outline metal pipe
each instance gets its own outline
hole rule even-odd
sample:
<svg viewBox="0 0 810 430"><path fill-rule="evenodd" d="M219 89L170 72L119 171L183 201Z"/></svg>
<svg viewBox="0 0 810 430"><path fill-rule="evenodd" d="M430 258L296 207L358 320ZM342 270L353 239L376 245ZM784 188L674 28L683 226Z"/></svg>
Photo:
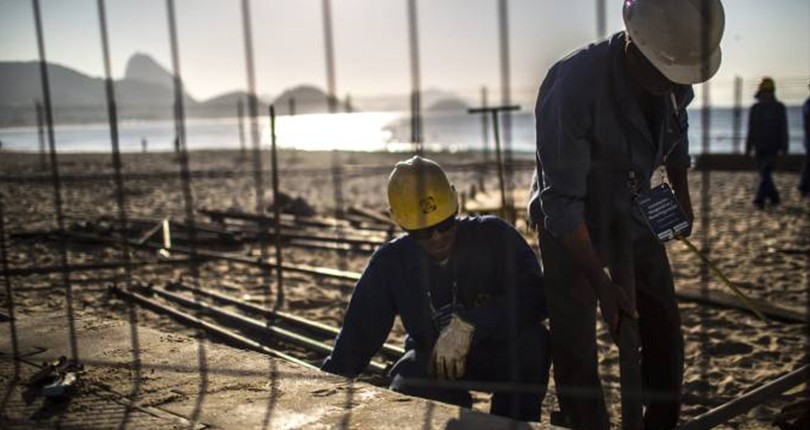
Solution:
<svg viewBox="0 0 810 430"><path fill-rule="evenodd" d="M327 103L330 113L336 113L338 110L338 106L335 71L335 60L333 38L333 31L331 9L330 0L322 0L322 16L324 32L324 44L327 84Z"/></svg>
<svg viewBox="0 0 810 430"><path fill-rule="evenodd" d="M322 335L334 337L339 333L339 328L280 311L271 311L263 307L214 291L206 289L198 289L197 292L212 299L238 307L244 310L259 313L267 316L272 313L278 320L302 327L308 330L321 333ZM385 343L380 351L390 358L399 359L406 351L401 347ZM190 287L182 283L176 283L171 285L191 292Z"/></svg>
<svg viewBox="0 0 810 430"><path fill-rule="evenodd" d="M51 180L53 185L54 203L58 231L63 234L66 230L61 191L61 179L59 171L54 132L53 107L52 103L44 36L39 0L32 0L39 57L40 74L44 104L45 119L50 153ZM65 288L68 325L71 353L71 359L79 360L74 317L72 289L69 274L66 270L62 270L62 282ZM59 247L60 255L60 264L63 268L68 266L68 257L67 244L64 235L60 235Z"/></svg>
<svg viewBox="0 0 810 430"><path fill-rule="evenodd" d="M58 265L19 268L13 268L8 270L8 276L17 277L55 273L60 272L64 270L71 273L101 270L112 270L122 268L123 262L118 261L111 262L88 264L73 264L65 267ZM176 259L174 260L142 261L129 261L128 264L133 267L136 266L144 266L170 264L187 264L191 262L191 259Z"/></svg>
<svg viewBox="0 0 810 430"><path fill-rule="evenodd" d="M360 274L355 272L298 264L292 264L288 263L283 265L283 269L291 272L302 273L318 276L327 277L347 281L357 282L360 278ZM193 256L199 257L219 259L269 269L277 268L276 264L269 261L236 255L205 250L197 249ZM84 233L75 233L71 232L64 235L83 240L87 240L105 243L116 243L115 239ZM132 246L160 250L161 246L148 243L142 244L138 244L130 239L129 244ZM193 254L187 247L173 246L171 252L179 254Z"/></svg>
<svg viewBox="0 0 810 430"><path fill-rule="evenodd" d="M248 349L263 353L292 362L299 365L312 369L317 369L317 367L307 362L294 357L266 346L256 341L235 333L222 327L204 321L196 317L164 305L136 293L125 291L114 286L111 291L115 294L125 299L134 301L156 312L167 314L182 322L207 331L225 339Z"/></svg>
<svg viewBox="0 0 810 430"><path fill-rule="evenodd" d="M780 377L766 384L703 414L680 426L675 430L705 430L714 428L734 418L747 412L754 407L790 389L810 380L810 365L805 365L796 370Z"/></svg>
<svg viewBox="0 0 810 430"><path fill-rule="evenodd" d="M271 142L271 161L273 202L275 247L275 256L277 265L276 272L276 299L273 309L277 310L281 308L284 302L283 273L283 256L281 238L280 210L279 197L278 157L275 127L275 120L276 118L274 106L270 105L269 111Z"/></svg>
<svg viewBox="0 0 810 430"><path fill-rule="evenodd" d="M260 331L275 336L284 341L292 343L323 354L331 354L332 348L330 345L274 325L270 325L265 322L251 318L232 312L221 309L206 303L184 297L178 294L172 293L161 288L153 288L151 291L167 299L185 306L202 310L213 317L218 317L234 321L248 329ZM369 365L369 369L379 372L385 372L386 366L380 362L371 361Z"/></svg>

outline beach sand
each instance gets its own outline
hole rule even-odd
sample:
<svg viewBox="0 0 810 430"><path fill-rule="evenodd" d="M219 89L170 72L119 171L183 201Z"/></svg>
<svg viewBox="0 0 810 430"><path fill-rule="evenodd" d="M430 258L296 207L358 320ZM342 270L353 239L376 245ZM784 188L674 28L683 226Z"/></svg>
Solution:
<svg viewBox="0 0 810 430"><path fill-rule="evenodd" d="M690 183L697 222L691 239L749 296L806 313L810 305L810 202L800 200L796 191L797 173L776 173L775 182L783 197L782 206L757 211L750 202L757 180L755 172L691 172ZM760 320L747 312L684 301L680 303L686 349L682 420L698 415L810 361L810 348L802 324ZM0 170L6 234L14 235L8 243L8 265L12 269L60 264L58 241L16 235L21 232L51 230L57 227L51 169L42 170L37 155L1 152ZM172 154L124 154L126 212L129 218L185 218L184 197L179 165ZM62 208L68 228L104 216L119 216L110 154L71 154L59 156ZM256 210L256 195L252 160L241 161L237 152L192 152L190 162L191 171L219 172L215 175L196 175L190 185L194 208ZM161 285L178 279L266 304L269 290L261 269L210 259L201 264L196 278L185 265L134 267L132 277L140 282ZM194 331L142 309L131 315L125 304L109 295L106 287L121 280L122 270L101 270L70 274L75 313L103 325L106 319L131 319L168 332L193 335ZM281 152L280 190L305 200L320 214L333 215L336 198L332 166L334 153ZM385 182L391 167L403 154L340 153L342 203L383 211L386 207ZM336 326L340 324L350 291L303 274L285 274L286 311ZM24 316L66 309L61 273L11 278L15 314ZM668 244L677 288L726 289L682 243ZM334 251L285 248L284 261L357 271L364 269L369 254L341 255ZM602 326L599 341L605 390L614 422L619 420L618 373L617 354ZM756 408L722 428L748 429L767 428L780 408L797 397L789 393ZM72 264L122 260L121 251L114 247L72 243L68 245L68 261ZM480 184L479 172L450 168L450 178L463 193ZM480 161L480 154L442 154L433 158L449 165ZM527 190L532 171L523 167L511 176L516 188ZM490 192L497 190L497 176L492 168L485 174L485 189ZM264 204L272 203L270 175L264 174ZM553 393L544 402L543 420L557 405ZM133 251L135 260L154 257L153 251ZM390 340L401 343L403 329L397 324ZM486 409L486 396L478 395L476 408ZM258 256L257 245L237 252ZM110 375L112 385L129 377ZM261 161L266 170L271 165L267 152ZM7 309L8 297L2 292L2 309ZM523 231L533 244L532 233Z"/></svg>

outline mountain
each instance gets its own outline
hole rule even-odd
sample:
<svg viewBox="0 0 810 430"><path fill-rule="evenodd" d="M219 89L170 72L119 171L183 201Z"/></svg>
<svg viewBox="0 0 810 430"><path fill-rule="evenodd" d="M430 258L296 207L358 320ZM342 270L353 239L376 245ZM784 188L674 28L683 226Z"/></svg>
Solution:
<svg viewBox="0 0 810 430"><path fill-rule="evenodd" d="M465 114L469 106L466 102L460 99L456 98L446 98L437 101L428 106L427 110L433 112L441 112L456 113Z"/></svg>
<svg viewBox="0 0 810 430"><path fill-rule="evenodd" d="M119 119L168 119L173 117L174 94L171 74L144 54L137 54L129 61L124 79L113 82ZM56 64L47 64L47 70L55 123L105 122L108 118L104 79L85 75L72 69ZM35 100L43 100L39 62L0 62L0 126L36 124ZM184 98L184 104L188 112L199 111L199 103L187 94Z"/></svg>
<svg viewBox="0 0 810 430"><path fill-rule="evenodd" d="M124 78L114 82L117 109L119 120L148 120L173 118L174 94L172 74L149 56L140 53L132 56L127 63ZM49 64L47 68L55 123L95 123L108 121L108 114L104 79L86 75L58 64ZM42 100L39 62L0 62L0 126L36 125L35 100ZM285 91L273 101L279 115L288 114L292 108L298 114L329 112L326 92L313 86L301 85ZM234 91L200 102L186 93L184 97L184 109L187 117L234 117L237 113L237 104L239 100L245 101L244 114L249 115L248 94L243 91ZM268 103L259 100L257 115L266 117ZM338 109L345 112L345 107L339 104Z"/></svg>
<svg viewBox="0 0 810 430"><path fill-rule="evenodd" d="M285 91L280 95L274 99L272 103L275 107L277 114L301 114L324 113L329 112L328 97L326 93L322 90L313 86L301 85ZM336 99L338 110L342 111L344 110Z"/></svg>
<svg viewBox="0 0 810 430"><path fill-rule="evenodd" d="M135 53L128 61L125 70L125 76L124 80L139 81L153 84L171 89L173 86L173 75L160 65L148 55L141 53Z"/></svg>

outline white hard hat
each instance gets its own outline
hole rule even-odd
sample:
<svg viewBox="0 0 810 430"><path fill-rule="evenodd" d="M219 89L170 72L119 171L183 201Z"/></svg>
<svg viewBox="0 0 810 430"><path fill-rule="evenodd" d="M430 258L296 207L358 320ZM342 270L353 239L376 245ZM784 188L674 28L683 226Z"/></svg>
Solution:
<svg viewBox="0 0 810 430"><path fill-rule="evenodd" d="M714 75L719 68L722 56L720 46L725 24L724 10L720 0L624 0L623 15L626 29L631 39L645 57L666 77L673 82L680 84L693 84L706 81Z"/></svg>

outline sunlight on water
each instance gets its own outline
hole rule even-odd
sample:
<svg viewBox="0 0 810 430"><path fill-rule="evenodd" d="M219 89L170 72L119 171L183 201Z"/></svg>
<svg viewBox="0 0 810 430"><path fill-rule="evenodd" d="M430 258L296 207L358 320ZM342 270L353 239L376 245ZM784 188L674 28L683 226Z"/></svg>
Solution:
<svg viewBox="0 0 810 430"><path fill-rule="evenodd" d="M352 113L318 114L276 117L276 134L278 146L282 148L305 150L340 150L363 151L399 151L412 149L410 144L395 142L393 133L385 127L401 115L397 113L374 112L360 114ZM264 120L262 126L262 145L270 145L270 138L269 121Z"/></svg>

